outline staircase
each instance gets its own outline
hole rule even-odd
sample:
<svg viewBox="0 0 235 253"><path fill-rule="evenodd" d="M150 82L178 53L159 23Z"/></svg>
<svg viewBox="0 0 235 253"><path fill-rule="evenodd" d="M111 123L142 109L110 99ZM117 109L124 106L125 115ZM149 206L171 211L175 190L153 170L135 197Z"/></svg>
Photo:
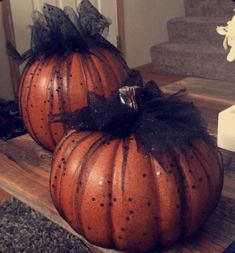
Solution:
<svg viewBox="0 0 235 253"><path fill-rule="evenodd" d="M227 62L227 54L222 45L224 37L216 33L216 26L226 25L227 21L231 19L234 14L235 3L231 0L185 0L185 7L186 17L180 17L169 20L167 26L170 41L161 43L151 48L151 55L154 69L179 74L204 78L231 81L235 81L235 61L231 63Z"/></svg>

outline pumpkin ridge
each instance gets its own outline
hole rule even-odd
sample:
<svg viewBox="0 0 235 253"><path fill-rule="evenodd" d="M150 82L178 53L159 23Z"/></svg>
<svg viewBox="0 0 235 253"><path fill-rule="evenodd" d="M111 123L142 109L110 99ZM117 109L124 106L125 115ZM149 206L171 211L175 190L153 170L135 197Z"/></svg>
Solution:
<svg viewBox="0 0 235 253"><path fill-rule="evenodd" d="M100 82L100 74L96 66L93 61L92 57L91 56L87 56L85 59L86 64L84 64L86 67L88 75L89 74L91 81L90 85L88 82L88 86L91 86L87 88L89 89L87 90L94 91L95 91L96 87L97 85L98 87L98 83L94 81L94 75L97 75L98 77L99 82L99 86L100 86L102 90L102 95L103 93L105 97L106 96L104 86L103 88L103 84L104 83ZM88 66L91 65L93 66Z"/></svg>
<svg viewBox="0 0 235 253"><path fill-rule="evenodd" d="M187 211L187 206L185 205L189 202L186 201L190 201L190 197L187 193L188 184L185 178L185 175L183 171L182 165L180 160L180 156L183 156L181 157L185 158L183 153L179 150L178 149L179 154L175 153L177 151L173 151L172 149L171 154L172 158L174 163L178 169L176 170L176 174L174 174L174 176L177 175L176 178L176 182L180 182L178 183L179 189L179 194L180 206L177 208L180 208L180 217L181 233L180 238L184 237L187 232L188 228L187 227L187 218L189 214Z"/></svg>
<svg viewBox="0 0 235 253"><path fill-rule="evenodd" d="M88 160L90 159L103 144L106 140L110 138L110 137L105 135L101 133L96 141L93 142L89 147L77 166L76 173L74 176L74 180L71 185L74 185L74 189L72 191L72 196L73 210L76 210L77 217L82 217L82 206L81 204L83 199L84 191L88 178L87 180L88 177L84 175L84 171L87 175L89 175L92 168L88 168L87 165ZM80 228L78 222L77 224L78 220L77 218L76 226L75 227L79 229L80 233L85 236L86 236L84 225L81 218L80 224ZM82 185L81 189L77 194L76 190L79 184ZM78 176L78 168L80 168L79 172L80 172Z"/></svg>
<svg viewBox="0 0 235 253"><path fill-rule="evenodd" d="M104 50L102 50L103 52L101 53L103 57L103 59L101 59L101 61L104 65L106 67L110 70L111 74L115 80L114 84L115 83L118 84L122 82L116 78L116 73L112 67L112 66L109 61L109 57L106 56ZM98 59L98 56L97 57Z"/></svg>
<svg viewBox="0 0 235 253"><path fill-rule="evenodd" d="M63 214L62 210L63 206L63 204L61 201L61 182L63 179L63 171L65 166L66 166L64 162L62 162L62 163L59 168L58 170L57 168L55 175L53 175L54 171L51 172L51 177L52 185L53 185L55 180L54 180L56 177L56 181L57 185L53 188L51 188L52 192L52 195L53 199L58 211L62 214L61 215ZM88 134L82 137L78 138L78 140L73 144L69 143L71 142L70 139L73 138L73 133L65 138L62 139L61 142L66 147L64 151L64 148L63 151L57 149L54 154L53 157L60 155L61 152L62 157L63 155L62 159L68 159L69 157L76 147L77 144L79 144L91 136L93 133L88 132ZM72 149L68 149L67 147L71 147L72 144ZM73 149L73 145L75 146ZM58 190L59 187L59 192Z"/></svg>
<svg viewBox="0 0 235 253"><path fill-rule="evenodd" d="M110 59L109 55L105 55L109 53L105 51L104 51L105 61L107 65L110 69L112 71L113 75L115 78L116 83L119 84L117 83L121 83L124 81L120 79L120 76L126 75L128 71L128 67L126 66L123 65L125 64L121 61L120 57L116 57L118 58L114 61L110 61ZM124 68L120 68L119 64L124 67ZM108 61L108 65L107 63ZM125 72L124 71L125 68ZM118 73L117 71L118 69ZM118 89L118 86L117 87Z"/></svg>
<svg viewBox="0 0 235 253"><path fill-rule="evenodd" d="M110 206L108 211L110 223L110 235L111 247L117 247L116 243L117 237L116 233L116 229L114 229L114 221L113 216L114 218L113 210L112 206ZM109 194L110 192L112 198L113 194L113 188L114 174L114 170L115 158L117 155L118 150L120 146L121 144L122 146L122 142L120 139L119 142L118 141L115 150L115 152L113 152L113 162L111 166L110 166L112 169L112 174L111 172L112 178L111 176L110 180L112 183L109 188Z"/></svg>
<svg viewBox="0 0 235 253"><path fill-rule="evenodd" d="M121 175L121 185L122 197L123 197L125 190L125 178L127 162L128 156L128 152L129 148L130 140L129 138L124 138L122 141L122 158Z"/></svg>
<svg viewBox="0 0 235 253"><path fill-rule="evenodd" d="M93 133L89 133L83 137L75 142L72 146L72 148L68 154L68 149L66 149L63 153L63 158L61 159L65 159L63 161L63 165L64 169L66 165L64 162L65 161L69 160L74 151L76 151L76 150L82 142L86 141L86 140L94 135ZM58 203L62 203L59 205L62 206L62 212L64 213L63 203L61 195L62 184L63 178L65 172L61 170L60 180L59 185L59 189L58 198L60 202ZM74 177L72 178L76 178L77 174L77 173L74 173ZM72 138L73 138L73 134L69 137ZM76 188L77 188L77 184L74 184ZM76 172L77 172L78 169L76 169ZM73 185L73 182L70 183ZM76 189L73 191L76 192ZM70 142L70 146L71 148L71 144ZM72 203L74 203L73 201Z"/></svg>
<svg viewBox="0 0 235 253"><path fill-rule="evenodd" d="M54 102L53 104L53 96L55 84L56 82L58 86L61 86L62 81L60 80L60 76L57 75L60 75L61 67L62 63L56 58L55 59L55 67L52 72L53 78L52 77L53 82L50 82L50 80L48 77L49 83L49 110L48 114L51 115L52 115L54 107L53 109ZM50 136L51 141L52 139L52 144L53 146L56 145L56 142L53 131L52 130L52 123L49 123L48 128L48 132Z"/></svg>
<svg viewBox="0 0 235 253"><path fill-rule="evenodd" d="M30 94L32 90L33 89L32 84L35 78L35 76L38 80L38 76L34 74L44 65L45 62L41 59L39 59L38 63L35 68L33 72L32 78L31 78L29 86L29 90L27 94L26 101L26 105L24 106L28 109L26 110L25 110L27 121L27 125L29 128L28 130L34 139L39 145L40 143L38 139L37 134L36 132L35 134L34 128L31 121L31 117L28 115L30 114L29 109L29 102ZM27 71L26 75L31 73L29 73Z"/></svg>
<svg viewBox="0 0 235 253"><path fill-rule="evenodd" d="M93 68L94 68L98 75L99 83L100 81L100 86L102 90L102 94L106 97L109 95L109 91L107 92L105 88L104 81L104 79L99 71L98 72L99 67L97 63L96 62L96 58L97 60L98 61L101 68L104 67L100 64L104 64L104 63L103 59L100 58L98 54L93 54L93 58L91 54L91 57L90 57Z"/></svg>
<svg viewBox="0 0 235 253"><path fill-rule="evenodd" d="M206 175L206 179L208 183L208 190L210 194L211 197L212 195L212 200L210 204L210 209L209 207L207 213L207 217L214 208L214 203L212 202L216 202L217 196L215 196L219 193L215 193L213 188L216 186L213 186L211 180L209 179L210 175L210 173L208 173L208 166L205 166L205 164L208 164L208 161L204 156L199 150L197 147L194 151L195 155L197 158L197 159L201 165L203 169L204 170ZM217 155L214 156L216 157L219 166L217 167L221 168L221 166L219 162L218 161ZM202 161L203 158L203 163ZM221 175L220 176L221 178Z"/></svg>
<svg viewBox="0 0 235 253"><path fill-rule="evenodd" d="M194 173L195 174L199 171L203 174L202 178L206 178L207 185L206 186L203 190L203 196L205 196L205 192L207 192L208 196L207 200L208 198L209 200L210 185L207 179L207 173L205 167L201 161L201 156L199 156L194 152L196 151L197 153L198 149L195 144L191 144L189 149L190 151L186 152L186 150L184 150L184 158L186 163L186 167L189 168L190 172L189 172L191 175L191 167L196 167L196 169ZM193 212L192 202L193 189L196 188L196 183L195 181L195 185L190 185L192 184L188 183L188 203L192 205L188 205L188 211L190 211L190 216L189 220L190 222L189 226L192 230L187 230L187 235L188 235L192 234L193 230L192 229L194 223L194 220L191 218L196 216L192 214ZM201 213L200 217L203 217L203 212L205 215L205 211L207 214L209 209L207 204L204 206L200 207L201 211ZM193 179L196 180L196 175L193 175ZM193 156L188 152L192 151ZM200 223L196 224L197 227ZM200 166L194 166L198 164ZM199 222L202 223L202 221Z"/></svg>
<svg viewBox="0 0 235 253"><path fill-rule="evenodd" d="M82 70L84 83L88 94L89 89L88 84L86 71L85 67L85 63L84 65L85 61L86 55L81 55L81 56L80 58L78 54L77 53L77 58L80 64L80 66Z"/></svg>
<svg viewBox="0 0 235 253"><path fill-rule="evenodd" d="M70 76L71 74L71 64L70 64L72 60L72 58L73 58L71 54L70 54L66 57L65 64L65 68L64 66L66 73L66 77L64 79L66 84L67 90L67 96L66 100L68 101L67 106L68 104L68 111L72 111L73 110L71 106L70 92L70 88L71 88L70 84L71 80ZM64 107L62 107L64 111ZM61 100L60 101L61 103Z"/></svg>
<svg viewBox="0 0 235 253"><path fill-rule="evenodd" d="M61 187L62 173L63 167L66 165L62 163L62 165L57 166L61 169L53 170L52 169L50 177L51 183L50 181L51 189L51 193L52 199L56 207L56 208L63 217L62 206L60 198L60 192L59 194ZM71 146L70 141L70 136L66 136L69 138L63 138L60 143L66 146L66 152L67 150L67 146ZM59 156L62 151L60 149L56 149L53 155L53 156L52 160L54 164L55 158L55 156ZM56 185L53 184L56 182ZM62 155L64 156L63 153ZM58 190L59 188L59 192Z"/></svg>
<svg viewBox="0 0 235 253"><path fill-rule="evenodd" d="M58 76L57 76L60 71L60 66L57 61L60 60L55 57L53 64L55 64L54 65L51 72L50 85L49 89L50 91L50 97L49 95L50 104L49 115L52 115L52 112L56 109L53 107L54 103L53 101L55 86L58 90L62 88L62 82L60 82ZM49 123L47 127L48 127L47 130L49 133L51 141L52 139L53 145L56 145L56 140L52 131L53 127L53 123ZM64 113L64 104L61 102L64 100L63 96L61 92L58 92L59 108L61 108ZM63 124L59 124L58 127L59 130L61 128L63 132L65 132L65 128ZM47 94L46 97L48 97Z"/></svg>
<svg viewBox="0 0 235 253"><path fill-rule="evenodd" d="M152 171L152 177L154 182L153 193L156 199L157 199L156 202L160 199L159 192L159 182L158 177L155 176L156 172L156 162L154 165L154 161L152 157L148 154L149 165L150 167L150 171ZM158 233L156 241L156 246L159 241L161 237L161 233L162 229L161 224L161 205L158 205L156 209L156 214L153 215L153 217L155 217L156 226L159 227ZM160 164L159 165L161 168ZM160 214L160 219L159 217Z"/></svg>
<svg viewBox="0 0 235 253"><path fill-rule="evenodd" d="M93 70L94 68L94 72L96 72L98 77L99 84L99 86L101 90L101 95L102 93L105 97L106 96L105 91L105 89L102 81L101 76L96 65L92 56L90 58L90 65L91 63ZM93 56L96 57L96 55ZM96 84L97 85L98 87L98 84ZM87 66L88 68L88 65Z"/></svg>
<svg viewBox="0 0 235 253"><path fill-rule="evenodd" d="M20 85L19 90L19 95L20 93L19 99L19 103L20 113L23 118L25 114L27 119L28 117L28 113L25 105L24 107L23 104L22 100L25 99L25 92L27 96L26 97L28 97L28 92L29 92L27 88L25 89L24 90L23 85ZM23 84L24 82L24 86L26 86L25 81L25 79L29 78L27 74L29 74L25 71L23 71L23 74L21 82ZM30 81L29 83L31 84L33 77L33 75L30 76ZM28 121L27 123L25 119L25 126L30 127L28 123ZM34 67L36 68L33 64L33 67L31 64L30 69ZM37 138L33 135L31 136L35 139ZM34 72L35 74L35 70L34 68ZM24 94L24 96L22 95Z"/></svg>

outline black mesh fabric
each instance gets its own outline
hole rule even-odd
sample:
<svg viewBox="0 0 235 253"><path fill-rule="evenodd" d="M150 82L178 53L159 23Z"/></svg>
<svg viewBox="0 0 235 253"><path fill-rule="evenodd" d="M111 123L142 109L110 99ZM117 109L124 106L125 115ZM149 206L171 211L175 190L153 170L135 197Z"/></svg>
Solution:
<svg viewBox="0 0 235 253"><path fill-rule="evenodd" d="M116 92L111 99L105 99L93 93L88 94L89 105L83 109L70 113L59 114L52 117L52 121L56 122L61 121L66 122L70 127L79 131L86 130L97 131L101 131L110 135L114 138L125 138L133 135L137 142L139 149L156 157L167 150L170 152L177 146L183 149L185 144L189 145L194 139L203 139L212 143L200 113L196 107L190 102L186 98L184 89L172 95L168 95L163 93L154 81L150 81L142 86L140 82L136 95L136 99L138 106L137 110L129 107L121 103L119 97L119 91ZM131 82L138 80L138 76L134 72L135 77L133 80L133 72L130 76ZM131 86L128 80L124 84Z"/></svg>
<svg viewBox="0 0 235 253"><path fill-rule="evenodd" d="M120 56L120 51L102 36L104 30L108 28L111 22L106 18L87 0L83 0L79 6L77 12L70 7L65 7L64 10L48 4L44 4L42 13L35 11L33 14L33 20L31 40L31 48L21 55L17 51L12 44L7 43L7 49L9 54L20 64L27 60L32 59L41 55L48 56L55 54L62 55L68 52L78 52L84 54L92 51L90 49L104 48Z"/></svg>

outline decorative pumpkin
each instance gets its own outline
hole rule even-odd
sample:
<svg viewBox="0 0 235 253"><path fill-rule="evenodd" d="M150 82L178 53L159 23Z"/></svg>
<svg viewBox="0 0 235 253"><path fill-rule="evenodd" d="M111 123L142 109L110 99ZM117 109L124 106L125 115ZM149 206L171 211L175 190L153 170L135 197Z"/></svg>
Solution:
<svg viewBox="0 0 235 253"><path fill-rule="evenodd" d="M182 238L189 236L199 229L217 205L221 192L223 177L220 160L216 148L211 142L200 121L200 116L192 104L180 101L176 94L169 97L161 93L151 82L140 92L141 104L135 102L132 96L137 96L136 88L125 87L120 89L121 101L124 100L125 106L114 100L107 102L94 95L89 96L90 106L70 114L56 115L54 119L68 122L76 130L72 130L64 137L55 150L52 167L50 186L52 199L58 211L78 233L82 235L92 243L103 247L135 252L151 250L157 246L167 246ZM105 116L101 115L102 110L106 111ZM128 120L128 127L123 123ZM136 111L136 106L142 109ZM129 95L125 92L130 89Z"/></svg>
<svg viewBox="0 0 235 253"><path fill-rule="evenodd" d="M52 124L49 120L49 115L61 112L66 112L73 111L78 108L81 108L87 105L87 92L94 91L106 97L110 96L111 92L115 90L124 78L126 71L116 57L107 50L103 49L99 49L104 57L103 61L91 52L85 57L78 53L73 53L62 58L57 56L46 58L40 58L33 63L26 69L20 85L19 96L19 103L23 120L28 131L35 141L39 143L46 148L50 150L54 150L55 146L63 136L66 129L66 125L62 123Z"/></svg>
<svg viewBox="0 0 235 253"><path fill-rule="evenodd" d="M26 128L34 140L49 150L53 150L58 142L63 136L67 127L64 123L51 124L48 117L52 114L66 112L70 112L87 105L87 92L93 91L106 97L110 96L112 91L116 90L118 86L123 80L127 73L128 69L118 50L107 41L99 34L109 25L108 21L87 1L83 0L80 6L79 13L79 17L68 7L63 11L53 6L46 4L43 9L43 14L38 13L34 14L34 24L32 28L32 48L21 57L9 46L13 56L20 62L30 59L25 69L20 86L19 95L19 103L22 115ZM92 23L94 20L93 15L97 16L96 23Z"/></svg>

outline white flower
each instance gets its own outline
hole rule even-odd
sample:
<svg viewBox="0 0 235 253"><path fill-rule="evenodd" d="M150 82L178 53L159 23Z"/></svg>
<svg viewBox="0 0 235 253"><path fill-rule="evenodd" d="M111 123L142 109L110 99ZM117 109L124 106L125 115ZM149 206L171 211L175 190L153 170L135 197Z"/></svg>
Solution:
<svg viewBox="0 0 235 253"><path fill-rule="evenodd" d="M228 46L231 47L229 54L227 55L227 59L230 63L231 62L234 60L235 60L235 16L233 16L233 18L229 21L227 22L227 26L217 26L216 30L218 34L225 36L225 38L223 42L223 45L226 50L228 50Z"/></svg>

